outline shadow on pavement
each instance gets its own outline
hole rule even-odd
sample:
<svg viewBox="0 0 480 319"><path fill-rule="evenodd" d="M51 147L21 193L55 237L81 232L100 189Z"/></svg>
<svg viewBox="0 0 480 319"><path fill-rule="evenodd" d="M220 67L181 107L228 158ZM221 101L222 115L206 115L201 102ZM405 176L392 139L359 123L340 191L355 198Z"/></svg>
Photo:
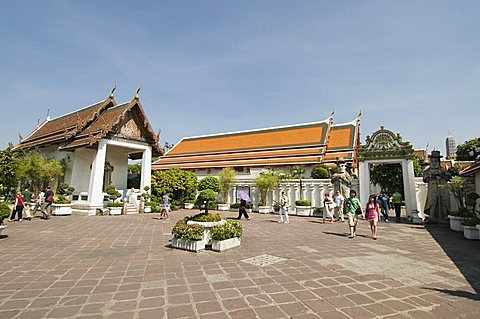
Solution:
<svg viewBox="0 0 480 319"><path fill-rule="evenodd" d="M462 297L475 300L480 300L480 270L478 266L480 263L480 243L477 241L465 239L462 233L451 231L447 225L425 225L425 229L429 232L432 237L440 246L447 255L454 263L476 293L472 293L468 291L433 288L426 288L429 289L439 291L453 296Z"/></svg>

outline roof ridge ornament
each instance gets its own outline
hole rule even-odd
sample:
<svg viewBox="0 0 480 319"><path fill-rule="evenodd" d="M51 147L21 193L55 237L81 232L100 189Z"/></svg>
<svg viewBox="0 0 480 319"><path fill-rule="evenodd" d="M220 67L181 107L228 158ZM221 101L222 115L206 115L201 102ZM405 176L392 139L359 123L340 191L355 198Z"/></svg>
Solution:
<svg viewBox="0 0 480 319"><path fill-rule="evenodd" d="M137 100L139 99L139 93L141 89L141 83L140 81L139 86L136 92L134 99Z"/></svg>
<svg viewBox="0 0 480 319"><path fill-rule="evenodd" d="M114 97L114 93L116 89L116 81L114 81L114 86L111 91L109 97L111 99L115 98Z"/></svg>
<svg viewBox="0 0 480 319"><path fill-rule="evenodd" d="M359 113L357 116L357 118L360 118L362 114L362 110L360 108Z"/></svg>

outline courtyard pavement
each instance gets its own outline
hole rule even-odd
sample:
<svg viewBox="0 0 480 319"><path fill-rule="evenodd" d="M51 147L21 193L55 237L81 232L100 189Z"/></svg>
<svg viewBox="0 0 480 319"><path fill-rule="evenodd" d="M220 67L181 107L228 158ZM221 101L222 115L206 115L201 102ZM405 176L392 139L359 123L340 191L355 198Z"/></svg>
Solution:
<svg viewBox="0 0 480 319"><path fill-rule="evenodd" d="M173 213L170 221L155 220L156 214L84 217L76 216L54 216L48 221L38 219L8 224L0 239L0 318L218 318L298 318L480 318L480 242L470 241L442 226L425 227L411 224L380 223L378 241L370 239L366 221L360 221L358 238L348 239L347 223L324 224L317 218L291 216L291 224L278 224L276 215L251 214L251 221L242 220L245 229L240 248L221 253L206 251L195 253L168 248L172 227L179 218L198 212L182 210ZM236 217L236 212L221 212L226 217Z"/></svg>

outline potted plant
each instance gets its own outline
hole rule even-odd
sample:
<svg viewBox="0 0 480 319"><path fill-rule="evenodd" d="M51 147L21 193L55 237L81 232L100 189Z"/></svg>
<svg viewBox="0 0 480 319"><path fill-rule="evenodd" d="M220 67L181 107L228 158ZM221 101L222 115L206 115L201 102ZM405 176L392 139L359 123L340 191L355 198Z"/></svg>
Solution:
<svg viewBox="0 0 480 319"><path fill-rule="evenodd" d="M61 183L58 188L57 191L58 196L54 196L54 201L52 205L52 214L57 216L62 215L71 215L72 211L73 204L71 202L70 197L73 193L75 189L71 186L65 183Z"/></svg>
<svg viewBox="0 0 480 319"><path fill-rule="evenodd" d="M267 195L277 188L280 182L281 178L280 174L278 172L271 170L265 172L261 172L259 176L254 180L254 182L260 193L259 208L258 206L259 213L269 213L271 209L270 206L267 206Z"/></svg>
<svg viewBox="0 0 480 319"><path fill-rule="evenodd" d="M195 225L193 224L200 225L204 230L204 238L203 238L206 243L209 243L211 239L210 232L213 227L220 225L226 222L227 221L223 220L219 214L201 213L188 218L187 224L190 225Z"/></svg>
<svg viewBox="0 0 480 319"><path fill-rule="evenodd" d="M216 200L216 192L210 189L206 189L201 191L200 191L195 202L196 206L200 208L200 209L206 205L207 205L208 209L214 209L216 208L216 204L215 200Z"/></svg>
<svg viewBox="0 0 480 319"><path fill-rule="evenodd" d="M7 203L3 202L1 203L0 204L0 235L2 232L6 227L3 222L4 220L5 219L9 217L11 213L11 209L9 207Z"/></svg>
<svg viewBox="0 0 480 319"><path fill-rule="evenodd" d="M220 252L239 246L241 242L241 237L243 233L243 226L239 221L229 220L223 224L212 228L210 232L212 243L212 250Z"/></svg>
<svg viewBox="0 0 480 319"><path fill-rule="evenodd" d="M109 196L109 200L111 200L111 202L107 204L107 208L108 207L110 211L110 215L121 215L122 213L122 209L124 205L123 202L117 202L117 200L121 195L116 189L113 185L110 185L106 187L106 192Z"/></svg>
<svg viewBox="0 0 480 319"><path fill-rule="evenodd" d="M463 227L462 223L466 220L465 219L469 214L469 212L467 208L463 207L459 207L457 211L458 212L451 212L451 213L448 217L450 225L450 229L454 231L461 232L463 231Z"/></svg>
<svg viewBox="0 0 480 319"><path fill-rule="evenodd" d="M151 204L150 199L150 194L149 192L150 188L149 186L145 186L144 189L144 193L143 191L141 200L143 203L143 212L146 213L150 213L152 210L151 205L148 204Z"/></svg>
<svg viewBox="0 0 480 319"><path fill-rule="evenodd" d="M304 216L310 216L312 212L311 201L309 200L299 200L295 201L296 208L295 209L297 215Z"/></svg>
<svg viewBox="0 0 480 319"><path fill-rule="evenodd" d="M173 237L171 243L171 247L185 250L197 252L201 250L205 249L204 233L204 229L202 226L194 224L188 225L187 223L190 218L186 217L178 221L172 229L172 233Z"/></svg>
<svg viewBox="0 0 480 319"><path fill-rule="evenodd" d="M219 190L220 200L218 204L218 210L225 211L229 210L228 198L228 194L235 184L236 178L236 174L234 169L230 167L226 167L220 171L218 175L219 185Z"/></svg>
<svg viewBox="0 0 480 319"><path fill-rule="evenodd" d="M160 204L155 201L150 201L145 203L145 213L152 212L159 212L160 210ZM146 208L149 207L150 207L150 211L147 212Z"/></svg>
<svg viewBox="0 0 480 319"><path fill-rule="evenodd" d="M480 225L480 220L477 216L473 217L467 218L463 224L463 233L465 238L472 240L479 240L480 238L479 233L479 229L475 226Z"/></svg>

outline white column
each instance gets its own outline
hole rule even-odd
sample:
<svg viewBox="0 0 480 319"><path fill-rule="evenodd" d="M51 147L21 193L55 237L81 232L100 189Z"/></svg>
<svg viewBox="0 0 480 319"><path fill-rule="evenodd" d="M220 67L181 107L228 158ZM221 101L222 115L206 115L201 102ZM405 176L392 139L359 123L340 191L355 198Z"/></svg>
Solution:
<svg viewBox="0 0 480 319"><path fill-rule="evenodd" d="M151 188L151 170L152 154L151 147L147 147L143 152L142 159L141 181L140 185L141 189L142 193L144 189L147 186ZM149 193L151 193L151 190L149 190Z"/></svg>
<svg viewBox="0 0 480 319"><path fill-rule="evenodd" d="M370 177L369 165L367 162L361 161L363 162L359 162L359 176L360 200L363 206L364 205L368 202L369 195L370 179Z"/></svg>
<svg viewBox="0 0 480 319"><path fill-rule="evenodd" d="M318 207L322 205L319 205L319 198L318 200L319 195L319 191L320 185L318 184L314 184L312 191L312 207Z"/></svg>
<svg viewBox="0 0 480 319"><path fill-rule="evenodd" d="M101 139L98 144L97 152L95 154L93 159L92 164L90 175L88 195L88 203L92 206L103 206L103 190L104 170L106 154L107 146L107 140Z"/></svg>
<svg viewBox="0 0 480 319"><path fill-rule="evenodd" d="M418 211L417 207L417 203L416 199L414 175L413 160L402 160L402 168L405 198L407 216L410 217L412 216L412 212L416 212Z"/></svg>
<svg viewBox="0 0 480 319"><path fill-rule="evenodd" d="M325 189L328 187L327 184L324 184L322 183L319 190L320 190L319 199L318 207L323 207L323 202L325 194Z"/></svg>

